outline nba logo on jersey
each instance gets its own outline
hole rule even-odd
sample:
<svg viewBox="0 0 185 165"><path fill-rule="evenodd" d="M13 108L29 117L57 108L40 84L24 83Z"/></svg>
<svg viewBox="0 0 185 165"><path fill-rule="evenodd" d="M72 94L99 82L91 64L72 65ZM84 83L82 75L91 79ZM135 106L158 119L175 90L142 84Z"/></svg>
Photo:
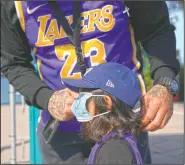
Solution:
<svg viewBox="0 0 185 165"><path fill-rule="evenodd" d="M114 83L113 85L112 81L108 80L106 84L106 86L113 88L114 88Z"/></svg>

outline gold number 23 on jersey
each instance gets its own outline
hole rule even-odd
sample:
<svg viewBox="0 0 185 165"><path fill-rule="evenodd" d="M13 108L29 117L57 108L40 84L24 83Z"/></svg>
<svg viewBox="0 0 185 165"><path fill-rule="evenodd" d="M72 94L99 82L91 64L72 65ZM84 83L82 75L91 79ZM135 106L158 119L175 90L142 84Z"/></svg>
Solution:
<svg viewBox="0 0 185 165"><path fill-rule="evenodd" d="M60 46L56 46L55 48L55 52L58 59L65 62L61 70L60 74L61 78L72 78L76 79L81 78L81 74L82 73L78 72L73 73L73 70L77 63L77 57L76 55L74 46L70 44L66 44L68 45ZM98 65L98 64L106 62L106 57L104 45L100 40L96 39L92 39L92 40L85 41L81 43L82 48L82 52L84 56L85 57L89 57L90 59L91 65L92 67ZM95 55L91 55L91 54L94 50L96 53Z"/></svg>

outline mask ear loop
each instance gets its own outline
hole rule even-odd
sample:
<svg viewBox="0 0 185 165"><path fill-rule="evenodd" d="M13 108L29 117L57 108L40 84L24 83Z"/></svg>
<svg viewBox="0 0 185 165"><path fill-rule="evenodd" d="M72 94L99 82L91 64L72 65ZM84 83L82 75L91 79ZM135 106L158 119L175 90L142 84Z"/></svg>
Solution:
<svg viewBox="0 0 185 165"><path fill-rule="evenodd" d="M112 111L106 111L108 112L104 112L100 114L93 116L93 118L107 114L111 112ZM97 95L92 93L91 97L89 99L93 97L103 97L108 95Z"/></svg>
<svg viewBox="0 0 185 165"><path fill-rule="evenodd" d="M93 117L93 118L97 117L110 113L112 111L108 111L94 116Z"/></svg>

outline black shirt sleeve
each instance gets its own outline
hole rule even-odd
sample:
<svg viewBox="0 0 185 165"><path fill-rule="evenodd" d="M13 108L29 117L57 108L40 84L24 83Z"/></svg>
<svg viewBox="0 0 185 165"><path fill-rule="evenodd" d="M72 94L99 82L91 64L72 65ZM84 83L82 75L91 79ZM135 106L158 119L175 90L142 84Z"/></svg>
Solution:
<svg viewBox="0 0 185 165"><path fill-rule="evenodd" d="M176 40L174 32L175 28L171 23L170 25L168 9L165 1L125 1L126 5L129 7L131 23L132 23L134 29L136 42L139 41L149 56L149 60L151 67L151 76L154 80L160 77L164 76L171 77L175 77L178 73L180 69L180 65L176 57Z"/></svg>
<svg viewBox="0 0 185 165"><path fill-rule="evenodd" d="M132 164L134 163L134 159L131 153L131 152L128 147L124 142L120 142L119 140L110 139L103 145L102 146L99 150L99 151L96 156L95 160L95 164Z"/></svg>
<svg viewBox="0 0 185 165"><path fill-rule="evenodd" d="M29 44L25 35L20 25L16 12L15 8L14 1L1 1L1 72L6 76L9 81L15 88L18 91L25 97L26 102L30 105L32 105L43 109L47 109L48 100L53 93L53 91L47 87L45 83L40 80L32 64L31 65L32 60L31 51Z"/></svg>

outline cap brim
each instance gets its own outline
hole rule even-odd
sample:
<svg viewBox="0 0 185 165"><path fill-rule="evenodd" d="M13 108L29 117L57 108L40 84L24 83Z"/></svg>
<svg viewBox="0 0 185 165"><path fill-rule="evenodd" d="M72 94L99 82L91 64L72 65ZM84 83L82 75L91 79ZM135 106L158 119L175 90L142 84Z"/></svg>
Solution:
<svg viewBox="0 0 185 165"><path fill-rule="evenodd" d="M66 86L69 86L79 88L98 88L95 84L90 82L83 79L62 79L62 80Z"/></svg>

